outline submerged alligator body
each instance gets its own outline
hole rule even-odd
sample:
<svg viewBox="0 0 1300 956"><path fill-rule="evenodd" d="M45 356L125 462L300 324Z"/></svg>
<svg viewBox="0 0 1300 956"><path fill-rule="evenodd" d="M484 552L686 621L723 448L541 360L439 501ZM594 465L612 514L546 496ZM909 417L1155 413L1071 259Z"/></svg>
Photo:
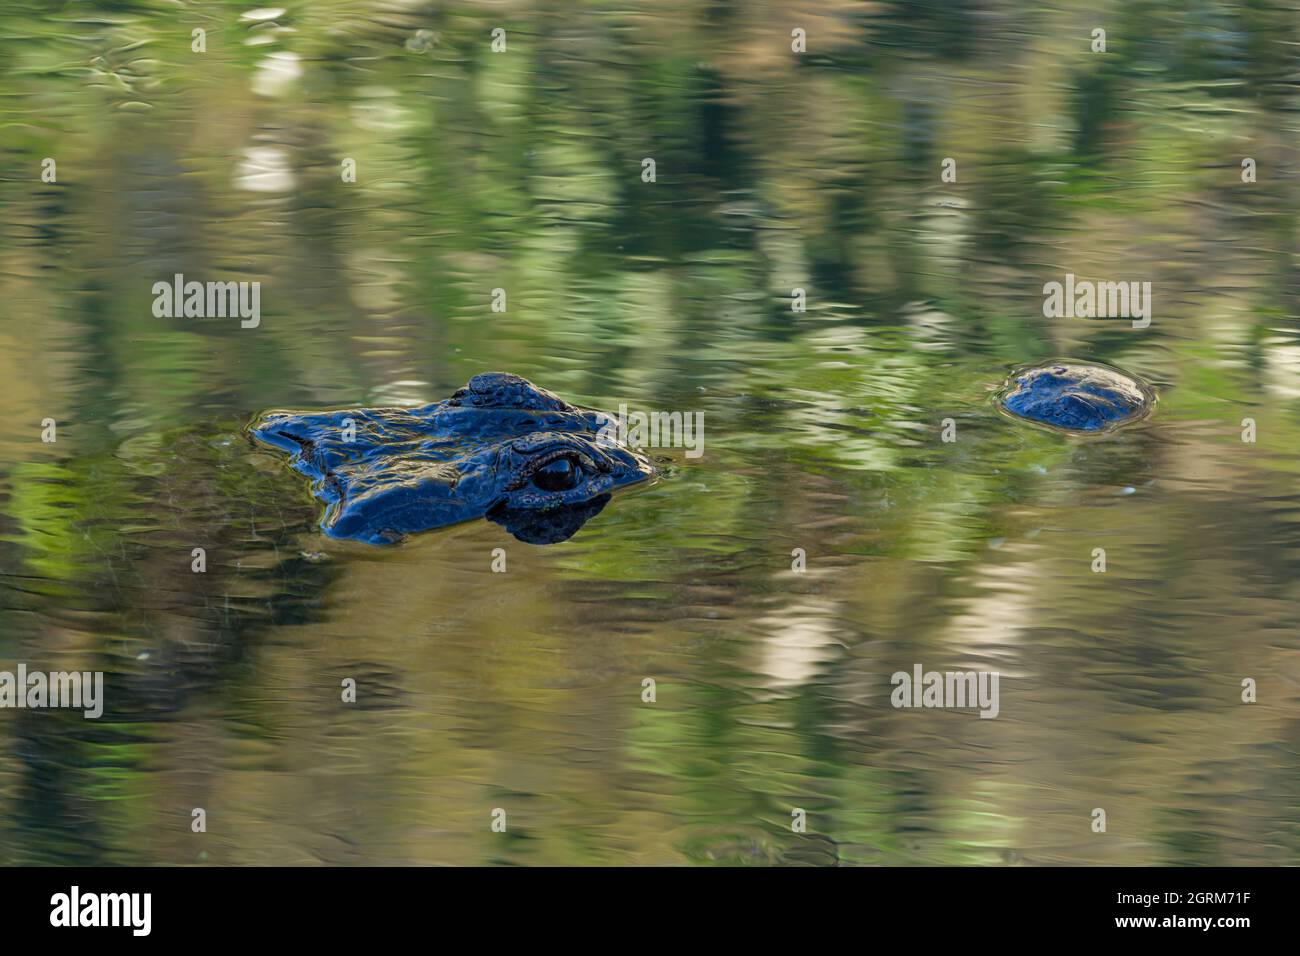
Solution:
<svg viewBox="0 0 1300 956"><path fill-rule="evenodd" d="M543 544L566 540L607 504L612 490L651 478L655 469L645 457L605 437L601 427L610 419L602 413L577 407L518 376L504 373L478 374L445 401L414 408L368 408L311 413L279 411L265 413L250 429L257 441L289 453L291 466L311 479L313 493L327 505L321 526L329 535L380 544L396 542L407 535L482 517L495 521L525 542Z"/></svg>
<svg viewBox="0 0 1300 956"><path fill-rule="evenodd" d="M1103 365L1054 361L1019 369L1009 378L998 395L997 402L1002 411L1014 417L1062 431L1077 433L1101 433L1142 419L1151 411L1155 401L1155 393L1148 385L1118 370Z"/></svg>

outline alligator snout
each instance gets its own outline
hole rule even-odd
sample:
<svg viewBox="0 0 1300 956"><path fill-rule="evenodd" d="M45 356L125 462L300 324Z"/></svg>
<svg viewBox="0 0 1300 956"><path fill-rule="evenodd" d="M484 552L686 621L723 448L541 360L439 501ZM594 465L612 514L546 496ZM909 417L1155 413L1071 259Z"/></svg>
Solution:
<svg viewBox="0 0 1300 956"><path fill-rule="evenodd" d="M1004 384L997 397L998 408L1011 416L1065 432L1099 433L1133 423L1149 415L1157 396L1152 388L1136 378L1109 366L1061 361L1053 361L1018 369Z"/></svg>

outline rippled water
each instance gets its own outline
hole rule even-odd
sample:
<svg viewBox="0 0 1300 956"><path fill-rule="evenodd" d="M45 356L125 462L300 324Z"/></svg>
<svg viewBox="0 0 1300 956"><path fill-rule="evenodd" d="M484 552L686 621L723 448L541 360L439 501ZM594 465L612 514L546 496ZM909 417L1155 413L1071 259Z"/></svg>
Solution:
<svg viewBox="0 0 1300 956"><path fill-rule="evenodd" d="M17 2L0 11L4 171L0 178L0 668L105 670L105 713L0 709L0 859L7 863L946 863L1225 864L1298 862L1300 510L1299 32L1295 3L1018 4L624 2L583 6L322 2L243 12L227 4ZM705 455L660 449L662 480L619 496L568 542L536 548L481 520L382 549L323 538L306 485L242 432L262 409L424 403L491 369L514 371L582 405L705 413ZM1079 440L1009 421L990 402L1010 368L1056 356L1113 364L1154 384L1161 398L1151 418L1103 439ZM1066 276L1153 283L1152 325L1043 316L1043 284ZM1000 712L893 708L890 675L914 667L1000 673ZM261 320L154 317L153 284L173 277L261 283ZM1091 52L1093 27L1107 28L1108 52Z"/></svg>

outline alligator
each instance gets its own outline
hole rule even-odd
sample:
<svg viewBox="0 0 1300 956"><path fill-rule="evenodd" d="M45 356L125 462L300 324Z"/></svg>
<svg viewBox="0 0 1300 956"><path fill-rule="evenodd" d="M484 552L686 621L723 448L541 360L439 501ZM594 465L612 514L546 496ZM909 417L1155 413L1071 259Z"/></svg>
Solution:
<svg viewBox="0 0 1300 956"><path fill-rule="evenodd" d="M996 399L999 409L1011 416L1066 433L1103 433L1147 417L1154 405L1157 396L1152 388L1136 378L1109 366L1057 360L1019 368L1006 380Z"/></svg>
<svg viewBox="0 0 1300 956"><path fill-rule="evenodd" d="M249 428L254 440L288 453L291 467L310 478L312 493L327 505L320 526L330 536L376 544L395 543L408 535L483 517L502 525L518 539L535 545L565 541L610 501L612 491L653 477L656 471L648 458L618 443L609 435L611 415L572 405L517 375L493 372L476 375L447 400L418 407L378 407L316 412L268 411Z"/></svg>

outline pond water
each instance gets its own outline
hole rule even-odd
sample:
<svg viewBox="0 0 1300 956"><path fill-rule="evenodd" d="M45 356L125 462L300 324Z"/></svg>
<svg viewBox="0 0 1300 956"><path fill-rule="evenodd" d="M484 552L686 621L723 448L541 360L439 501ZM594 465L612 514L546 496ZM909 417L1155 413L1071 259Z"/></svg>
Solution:
<svg viewBox="0 0 1300 956"><path fill-rule="evenodd" d="M64 709L0 709L0 861L10 863L309 864L1278 864L1299 862L1300 240L1300 9L1294 2L1090 4L596 2L576 8L529 4L293 1L282 10L214 3L9 1L0 15L4 175L0 179L0 669L104 671L103 716ZM423 404L490 370L513 371L582 406L703 414L704 454L657 448L658 480L619 494L567 542L535 547L482 520L379 548L322 536L306 483L243 430L264 409ZM1114 366L1152 384L1160 400L1146 420L1087 440L1001 416L992 398L1012 368L1059 357ZM997 672L997 718L966 708L894 708L894 673ZM1080 281L1150 283L1149 321L1044 315L1046 284ZM261 283L257 319L155 315L155 283L187 280Z"/></svg>

